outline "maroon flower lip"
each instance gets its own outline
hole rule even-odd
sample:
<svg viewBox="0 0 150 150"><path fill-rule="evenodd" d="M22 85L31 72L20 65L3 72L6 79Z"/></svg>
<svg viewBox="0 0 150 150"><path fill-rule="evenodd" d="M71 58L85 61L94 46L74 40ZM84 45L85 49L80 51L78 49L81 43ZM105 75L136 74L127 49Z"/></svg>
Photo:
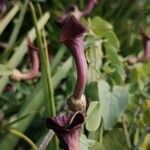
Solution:
<svg viewBox="0 0 150 150"><path fill-rule="evenodd" d="M146 60L150 59L150 37L147 36L149 35L146 35L144 31L141 29L141 33L143 40L144 51L142 56L139 58L138 57L138 61L142 61L142 62Z"/></svg>
<svg viewBox="0 0 150 150"><path fill-rule="evenodd" d="M16 80L30 80L36 77L37 77L37 76L39 72L39 63L38 50L30 41L29 39L28 41L28 46L30 59L32 67L31 71L27 73L23 73L18 70L14 70L11 76L10 77L11 79Z"/></svg>
<svg viewBox="0 0 150 150"><path fill-rule="evenodd" d="M56 134L60 141L60 147L64 148L66 150L79 150L80 144L79 140L80 138L80 133L81 127L84 121L84 117L82 113L80 112L76 112L74 115L68 116L64 114L57 116L59 117L47 118L46 121L46 127L53 130Z"/></svg>

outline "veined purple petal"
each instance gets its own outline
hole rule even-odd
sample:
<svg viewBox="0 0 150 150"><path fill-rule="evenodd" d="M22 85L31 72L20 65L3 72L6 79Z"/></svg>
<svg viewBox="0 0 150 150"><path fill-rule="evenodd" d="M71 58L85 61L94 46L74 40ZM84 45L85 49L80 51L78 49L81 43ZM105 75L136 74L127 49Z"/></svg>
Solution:
<svg viewBox="0 0 150 150"><path fill-rule="evenodd" d="M78 112L71 116L63 115L61 115L57 117L49 118L46 119L46 127L53 130L57 136L59 138L61 147L65 149L66 150L79 150L79 142L80 132L81 126L84 121L84 117L82 113L80 112Z"/></svg>

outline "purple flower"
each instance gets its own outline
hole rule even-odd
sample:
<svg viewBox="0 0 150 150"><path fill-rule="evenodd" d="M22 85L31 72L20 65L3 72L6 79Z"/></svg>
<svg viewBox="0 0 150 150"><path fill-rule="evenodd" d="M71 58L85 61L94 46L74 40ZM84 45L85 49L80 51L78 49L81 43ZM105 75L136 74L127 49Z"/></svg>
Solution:
<svg viewBox="0 0 150 150"><path fill-rule="evenodd" d="M149 37L145 34L143 30L141 30L141 33L143 40L144 51L142 56L139 58L138 57L138 61L142 61L142 62L146 60L150 59L150 37Z"/></svg>
<svg viewBox="0 0 150 150"><path fill-rule="evenodd" d="M0 13L5 13L7 8L6 1L7 0L0 0Z"/></svg>
<svg viewBox="0 0 150 150"><path fill-rule="evenodd" d="M82 113L80 112L76 112L74 115L70 116L68 116L64 114L57 117L49 118L46 119L46 127L53 130L59 139L60 143L60 147L65 149L66 150L79 150L80 144L80 140L79 142L80 137L80 133L81 127L84 121L84 117Z"/></svg>
<svg viewBox="0 0 150 150"><path fill-rule="evenodd" d="M73 97L76 99L80 99L81 97L84 92L87 80L87 64L86 59L84 53L83 35L84 31L85 33L85 29L80 22L73 16L69 16L65 21L62 27L62 30L60 36L60 41L62 42L66 45L73 56L75 60L77 69L77 80L73 94Z"/></svg>
<svg viewBox="0 0 150 150"><path fill-rule="evenodd" d="M31 71L27 73L23 73L18 70L15 69L10 77L11 79L16 80L30 80L34 78L38 75L39 71L39 63L38 50L28 39L28 46L30 59L32 66L32 67Z"/></svg>

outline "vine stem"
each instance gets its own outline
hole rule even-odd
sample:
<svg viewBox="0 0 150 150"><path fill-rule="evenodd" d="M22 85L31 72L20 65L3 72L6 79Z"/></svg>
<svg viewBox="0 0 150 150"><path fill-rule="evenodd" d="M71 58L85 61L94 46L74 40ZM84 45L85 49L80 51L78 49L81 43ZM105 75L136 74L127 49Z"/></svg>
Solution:
<svg viewBox="0 0 150 150"><path fill-rule="evenodd" d="M45 50L43 45L41 32L40 34L37 24L37 18L36 14L35 9L32 3L30 1L30 6L32 13L32 17L36 32L37 36L37 42L40 52L42 73L43 82L45 93L46 104L45 108L46 106L47 115L50 116L55 116L56 114L56 110L54 96L53 86L52 82L51 73L50 63L49 60L47 47ZM51 149L56 150L58 150L58 142L56 138L55 138L53 142L51 144ZM44 44L46 43L47 45L46 41Z"/></svg>
<svg viewBox="0 0 150 150"><path fill-rule="evenodd" d="M129 149L131 149L132 145L131 144L129 133L127 129L127 125L124 117L123 115L121 118L122 119L122 123L124 131L124 132L126 139L127 144Z"/></svg>
<svg viewBox="0 0 150 150"><path fill-rule="evenodd" d="M103 126L104 128L103 119L101 122L100 129L100 133L99 140L100 144L103 144Z"/></svg>
<svg viewBox="0 0 150 150"><path fill-rule="evenodd" d="M47 146L55 134L53 131L53 130L50 129L44 138L44 139L40 145L39 148L39 150L45 150Z"/></svg>
<svg viewBox="0 0 150 150"><path fill-rule="evenodd" d="M25 135L22 133L14 129L9 129L10 132L15 135L23 139L30 145L32 145L30 146L34 149L32 150L38 150L37 146Z"/></svg>

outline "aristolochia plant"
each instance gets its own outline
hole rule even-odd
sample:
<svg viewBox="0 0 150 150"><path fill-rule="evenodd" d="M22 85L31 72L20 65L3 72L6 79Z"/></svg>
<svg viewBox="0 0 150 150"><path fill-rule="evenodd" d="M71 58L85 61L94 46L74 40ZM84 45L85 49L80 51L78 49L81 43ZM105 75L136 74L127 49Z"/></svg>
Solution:
<svg viewBox="0 0 150 150"><path fill-rule="evenodd" d="M146 61L150 59L150 38L141 28L141 32L143 43L143 52L141 56L137 57L133 56L129 58L129 63L132 64L136 63L137 62L142 62Z"/></svg>
<svg viewBox="0 0 150 150"><path fill-rule="evenodd" d="M143 39L143 44L144 50L143 55L137 60L141 61L144 61L150 59L150 37L148 35L147 36L143 30L141 30L141 34Z"/></svg>
<svg viewBox="0 0 150 150"><path fill-rule="evenodd" d="M28 46L30 59L32 67L30 71L31 72L23 73L16 69L14 70L13 71L10 77L12 80L30 80L36 77L37 77L37 76L39 72L39 61L38 50L28 39Z"/></svg>
<svg viewBox="0 0 150 150"><path fill-rule="evenodd" d="M60 37L59 38L62 43L64 43L74 57L76 63L77 73L77 79L75 87L73 93L68 99L64 109L64 112L60 113L57 117L49 118L46 119L46 127L53 130L59 138L61 147L65 149L66 150L79 150L79 144L80 132L81 126L84 121L87 103L84 94L84 92L87 80L87 64L84 52L84 46L83 42L85 29L83 25L80 22L80 17L89 14L93 8L97 1L93 0L89 0L88 4L85 9L86 10L81 11L80 12L76 5L75 7L74 5L68 8L65 12L63 16L59 19L58 23L61 29Z"/></svg>

